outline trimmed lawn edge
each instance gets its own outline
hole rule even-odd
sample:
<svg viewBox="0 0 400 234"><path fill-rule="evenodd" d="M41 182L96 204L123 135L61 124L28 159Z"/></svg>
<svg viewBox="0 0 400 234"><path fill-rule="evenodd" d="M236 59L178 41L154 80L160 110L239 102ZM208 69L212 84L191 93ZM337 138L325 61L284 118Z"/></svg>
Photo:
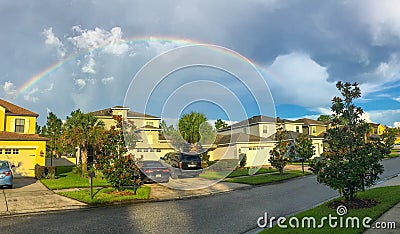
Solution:
<svg viewBox="0 0 400 234"><path fill-rule="evenodd" d="M271 173L261 174L250 176L235 178L229 178L224 180L224 182L234 183L238 183L247 184L253 186L260 186L264 185L281 183L290 180L295 179L301 177L310 176L313 174L309 172L302 173L302 171L292 170L287 170L289 171L285 171L283 175L281 175L278 173ZM268 176L276 176L276 179L268 179Z"/></svg>

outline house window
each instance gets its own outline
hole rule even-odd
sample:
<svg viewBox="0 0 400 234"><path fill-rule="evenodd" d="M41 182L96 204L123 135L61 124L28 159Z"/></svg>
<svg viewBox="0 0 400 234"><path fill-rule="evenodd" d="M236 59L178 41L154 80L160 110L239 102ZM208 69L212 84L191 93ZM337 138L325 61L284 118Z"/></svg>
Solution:
<svg viewBox="0 0 400 234"><path fill-rule="evenodd" d="M13 149L13 154L19 154L19 149Z"/></svg>
<svg viewBox="0 0 400 234"><path fill-rule="evenodd" d="M156 152L161 152L161 149L156 149Z"/></svg>
<svg viewBox="0 0 400 234"><path fill-rule="evenodd" d="M148 152L148 149L143 149L143 152Z"/></svg>
<svg viewBox="0 0 400 234"><path fill-rule="evenodd" d="M25 119L16 119L15 122L15 132L24 133Z"/></svg>
<svg viewBox="0 0 400 234"><path fill-rule="evenodd" d="M142 149L137 149L137 152L142 152Z"/></svg>
<svg viewBox="0 0 400 234"><path fill-rule="evenodd" d="M154 148L153 150L151 147L150 152L154 152Z"/></svg>
<svg viewBox="0 0 400 234"><path fill-rule="evenodd" d="M268 126L263 126L263 133L266 134L268 133Z"/></svg>
<svg viewBox="0 0 400 234"><path fill-rule="evenodd" d="M312 134L316 134L316 127L314 126L312 126Z"/></svg>
<svg viewBox="0 0 400 234"><path fill-rule="evenodd" d="M247 134L247 128L245 127L242 129L243 133Z"/></svg>
<svg viewBox="0 0 400 234"><path fill-rule="evenodd" d="M300 132L300 127L298 126L296 126L296 132Z"/></svg>
<svg viewBox="0 0 400 234"><path fill-rule="evenodd" d="M3 150L1 149L0 149L0 153L1 155Z"/></svg>
<svg viewBox="0 0 400 234"><path fill-rule="evenodd" d="M5 149L5 154L11 154L11 149Z"/></svg>
<svg viewBox="0 0 400 234"><path fill-rule="evenodd" d="M146 125L153 126L154 126L154 123L149 121L150 122L146 122Z"/></svg>

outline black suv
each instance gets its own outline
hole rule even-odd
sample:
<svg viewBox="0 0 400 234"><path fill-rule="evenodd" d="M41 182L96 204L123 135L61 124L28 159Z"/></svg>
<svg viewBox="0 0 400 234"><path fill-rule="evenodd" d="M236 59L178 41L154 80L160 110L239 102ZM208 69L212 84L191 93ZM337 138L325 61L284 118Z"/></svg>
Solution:
<svg viewBox="0 0 400 234"><path fill-rule="evenodd" d="M202 171L202 161L199 154L183 153L178 153L172 152L174 153L167 153L164 157L160 158L166 163L172 167L171 170L171 176L173 179L177 178L181 176L188 176L197 177Z"/></svg>

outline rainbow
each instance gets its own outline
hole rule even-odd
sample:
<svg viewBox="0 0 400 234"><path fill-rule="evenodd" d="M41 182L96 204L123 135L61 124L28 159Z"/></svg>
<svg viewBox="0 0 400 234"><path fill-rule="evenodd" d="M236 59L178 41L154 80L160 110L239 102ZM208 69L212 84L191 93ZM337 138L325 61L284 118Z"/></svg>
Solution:
<svg viewBox="0 0 400 234"><path fill-rule="evenodd" d="M17 97L25 93L26 92L41 80L60 69L62 66L80 55L89 53L90 50L83 51L85 52L70 55L67 57L53 64L42 71L31 77L21 86L17 90ZM207 44L203 42L197 41L190 39L169 37L159 36L151 36L149 37L132 37L124 39L123 43L135 43L142 42L147 43L153 41L168 43L174 43L184 45L203 45L207 46ZM212 49L220 51L220 52L239 59L252 64L260 71L268 72L262 66L248 59L241 56L233 51L225 50L217 47L212 47ZM103 47L92 49L92 51L100 49ZM269 71L268 73L273 76Z"/></svg>

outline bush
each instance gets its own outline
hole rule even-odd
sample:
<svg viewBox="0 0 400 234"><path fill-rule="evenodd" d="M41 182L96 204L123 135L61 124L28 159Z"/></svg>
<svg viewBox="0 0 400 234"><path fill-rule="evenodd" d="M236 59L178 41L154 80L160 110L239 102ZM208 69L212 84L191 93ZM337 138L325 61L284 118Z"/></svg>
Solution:
<svg viewBox="0 0 400 234"><path fill-rule="evenodd" d="M35 166L35 178L37 179L41 179L46 177L50 174L56 175L56 167L54 166L41 166L37 164Z"/></svg>
<svg viewBox="0 0 400 234"><path fill-rule="evenodd" d="M240 167L243 168L245 167L247 162L247 158L246 154L242 153L239 155L240 161Z"/></svg>

